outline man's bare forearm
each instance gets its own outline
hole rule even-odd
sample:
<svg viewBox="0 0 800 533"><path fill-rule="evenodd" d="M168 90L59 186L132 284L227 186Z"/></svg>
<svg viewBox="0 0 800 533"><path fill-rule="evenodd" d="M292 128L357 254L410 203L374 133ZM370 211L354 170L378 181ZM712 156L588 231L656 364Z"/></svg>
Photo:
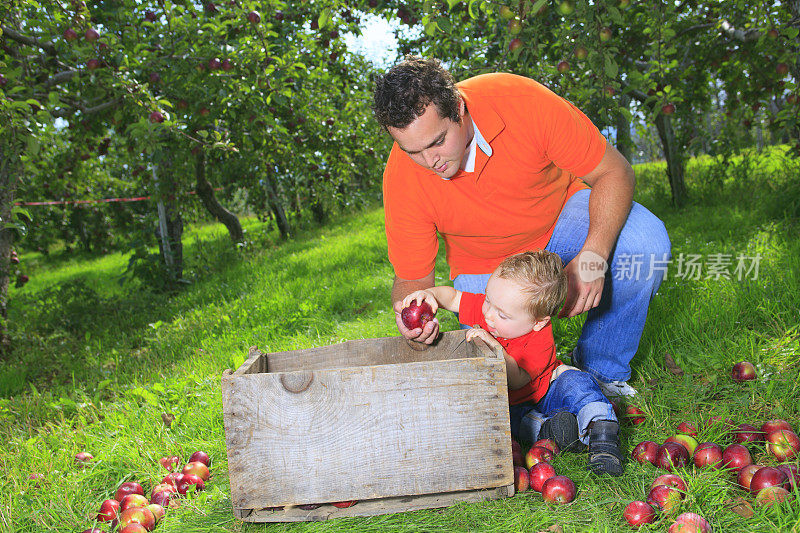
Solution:
<svg viewBox="0 0 800 533"><path fill-rule="evenodd" d="M421 279L409 280L400 278L395 276L391 294L392 301L393 305L396 302L401 301L409 294L417 290L426 289L433 287L435 278L434 279L434 274L433 270L430 274Z"/></svg>

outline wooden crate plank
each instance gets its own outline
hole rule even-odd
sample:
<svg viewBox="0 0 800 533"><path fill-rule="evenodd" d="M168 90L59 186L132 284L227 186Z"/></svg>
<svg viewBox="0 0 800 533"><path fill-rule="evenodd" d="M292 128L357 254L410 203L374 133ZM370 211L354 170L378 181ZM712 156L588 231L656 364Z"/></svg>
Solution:
<svg viewBox="0 0 800 533"><path fill-rule="evenodd" d="M240 509L258 509L271 506L391 497L503 486L513 483L505 367L500 358L476 358L280 373L270 373L223 376L223 402L233 506Z"/></svg>
<svg viewBox="0 0 800 533"><path fill-rule="evenodd" d="M250 347L247 360L235 371L234 375L241 375L264 372L267 371L264 364L265 360L264 355L256 346Z"/></svg>
<svg viewBox="0 0 800 533"><path fill-rule="evenodd" d="M339 344L291 351L270 353L266 355L268 372L287 372L301 370L316 370L413 362L453 359L473 356L465 340L465 330L457 330L443 333L435 344L424 349L419 349L428 345L412 344L401 337L392 337L354 340Z"/></svg>
<svg viewBox="0 0 800 533"><path fill-rule="evenodd" d="M514 489L512 485L493 489L464 491L416 496L393 497L373 500L361 501L349 508L340 509L328 504L324 505L317 509L308 511L293 507L275 511L261 510L246 510L234 509L235 516L243 521L252 522L284 522L317 521L339 518L372 516L425 509L447 507L460 503L471 503L508 497L513 495Z"/></svg>

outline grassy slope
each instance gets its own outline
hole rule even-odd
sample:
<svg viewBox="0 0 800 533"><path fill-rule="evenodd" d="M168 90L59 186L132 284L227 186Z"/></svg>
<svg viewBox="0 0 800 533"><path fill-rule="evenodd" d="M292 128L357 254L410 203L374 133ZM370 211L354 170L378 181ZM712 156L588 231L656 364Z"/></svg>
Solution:
<svg viewBox="0 0 800 533"><path fill-rule="evenodd" d="M184 456L203 447L217 460L209 490L169 515L158 531L257 531L266 527L236 522L231 516L219 387L220 371L240 365L250 344L273 352L396 333L387 300L392 271L386 259L381 210L351 217L328 228L305 232L289 243L279 243L254 220L247 223L252 246L233 252L217 224L192 229L187 235L189 269L198 279L182 293L168 297L120 287L115 280L126 259L116 254L102 258L22 257L33 281L12 294L12 319L25 325L24 351L0 368L0 421L2 479L0 483L0 531L81 531L91 523L86 519L122 480L140 479L148 490L160 473L156 458L171 452ZM682 420L699 421L717 413L743 423L783 417L798 425L798 330L800 302L798 211L797 162L785 162L774 154L769 158L746 157L711 166L708 161L691 162L688 175L696 201L680 211L668 206L663 165L640 166L637 199L663 218L672 237L674 254L737 254L762 255L758 280L678 279L672 269L653 305L634 369L641 405L650 416L648 423L624 431L628 448L645 439L663 441ZM619 531L623 506L632 499L642 499L657 470L631 464L623 478L601 481L583 471L584 455L565 455L556 459L557 470L574 478L580 493L574 504L553 511L529 492L508 500L366 519L341 520L324 523L268 526L270 531L429 530L528 531L559 524L566 530ZM755 517L744 521L722 503L744 494L730 488L725 473L707 473L694 477L684 507L702 513L721 531L788 530L800 520L798 508L756 512ZM744 358L756 363L771 379L736 387L727 376L732 363ZM555 325L561 353L566 353L578 337L580 318ZM84 449L96 456L91 468L76 469L71 458ZM668 352L686 372L678 377L664 367L664 354ZM45 472L46 480L38 488L26 479L31 472ZM177 416L170 430L161 421L162 412ZM712 427L700 436L717 440L721 429ZM754 455L768 461L762 449Z"/></svg>

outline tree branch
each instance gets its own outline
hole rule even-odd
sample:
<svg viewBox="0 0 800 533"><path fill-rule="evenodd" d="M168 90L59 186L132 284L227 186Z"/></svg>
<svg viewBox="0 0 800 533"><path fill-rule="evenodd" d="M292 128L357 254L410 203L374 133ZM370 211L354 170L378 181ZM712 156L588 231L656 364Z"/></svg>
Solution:
<svg viewBox="0 0 800 533"><path fill-rule="evenodd" d="M54 44L50 41L41 41L33 37L23 35L15 30L15 29L5 25L1 25L3 34L15 42L25 45L40 48L52 56L56 56L56 50Z"/></svg>
<svg viewBox="0 0 800 533"><path fill-rule="evenodd" d="M68 81L75 76L80 74L78 70L67 70L69 71L60 72L51 77L44 82L44 88L48 89L63 82Z"/></svg>
<svg viewBox="0 0 800 533"><path fill-rule="evenodd" d="M79 104L69 108L53 111L51 114L56 117L64 117L72 114L74 111L79 110L84 115L91 115L105 110L122 102L122 98L114 98L114 99L92 107L87 107Z"/></svg>
<svg viewBox="0 0 800 533"><path fill-rule="evenodd" d="M725 35L734 40L745 42L756 40L759 38L761 31L758 29L743 30L737 29L726 20L722 20L721 24L721 28Z"/></svg>

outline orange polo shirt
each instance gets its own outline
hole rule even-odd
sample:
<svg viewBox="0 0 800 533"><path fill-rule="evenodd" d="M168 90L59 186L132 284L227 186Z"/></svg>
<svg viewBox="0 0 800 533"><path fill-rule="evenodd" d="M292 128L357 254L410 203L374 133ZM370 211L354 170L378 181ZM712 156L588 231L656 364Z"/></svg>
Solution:
<svg viewBox="0 0 800 533"><path fill-rule="evenodd" d="M595 169L605 153L606 141L599 131L579 109L534 80L510 74L496 73L474 77L456 84L472 118L493 152L491 158L477 148L474 172L460 171L448 181L416 163L394 143L383 175L383 193L389 258L398 277L405 279L421 279L434 269L438 245L437 231L444 238L451 279L460 274L482 274L492 272L504 258L527 250L545 248L563 206L572 194L588 186L578 178Z"/></svg>

